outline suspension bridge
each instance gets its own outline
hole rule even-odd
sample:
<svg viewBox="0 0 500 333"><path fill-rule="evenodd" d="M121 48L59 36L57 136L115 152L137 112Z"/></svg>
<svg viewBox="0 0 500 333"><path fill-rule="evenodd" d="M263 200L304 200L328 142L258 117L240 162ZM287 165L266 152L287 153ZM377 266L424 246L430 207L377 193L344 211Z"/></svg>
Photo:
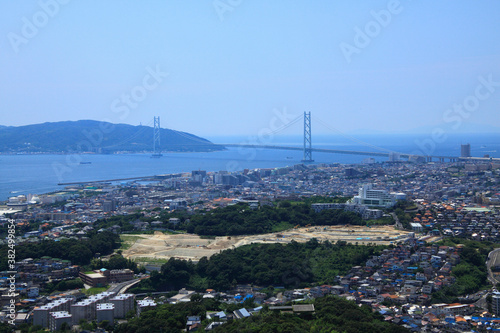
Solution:
<svg viewBox="0 0 500 333"><path fill-rule="evenodd" d="M425 162L431 162L435 160L441 162L449 161L454 162L461 160L487 161L491 160L500 161L500 158L478 157L463 157L453 156L431 155L423 155L404 153L393 151L370 144L347 135L337 130L329 129L338 133L352 141L364 146L369 147L377 151L363 151L316 148L312 147L311 112L304 112L304 114L291 121L290 124L294 124L302 117L304 122L303 143L302 147L285 146L275 145L249 144L218 144L225 147L232 147L258 149L288 150L299 151L303 151L303 158L302 162L309 163L314 162L312 155L313 152L322 153L342 154L368 156L375 157L385 157L391 160L405 159L409 160ZM286 125L274 131L270 134L275 134L290 125Z"/></svg>
<svg viewBox="0 0 500 333"><path fill-rule="evenodd" d="M404 159L417 162L428 162L437 161L441 162L474 161L500 161L500 158L482 157L472 157L414 154L398 152L383 148L363 141L330 127L321 121L319 122L330 131L335 132L351 141L363 146L371 148L371 151L344 150L338 149L313 148L312 143L311 116L311 112L304 112L304 114L299 116L273 131L267 134L272 135L277 134L299 122L303 119L303 146L286 146L265 144L237 143L215 143L220 146L230 148L266 149L275 150L303 151L303 157L302 162L307 163L313 163L313 152L318 153L325 153L355 155L378 157L385 157L392 161ZM155 117L154 138L153 146L154 150L153 157L157 157L162 155L157 151L160 145L159 134L160 129L159 124L159 117ZM175 131L178 135L185 136L186 133Z"/></svg>
<svg viewBox="0 0 500 333"><path fill-rule="evenodd" d="M428 162L437 161L441 162L472 161L500 161L500 158L432 155L399 152L387 149L368 143L346 134L334 128L329 127L324 121L317 119L317 121L329 131L337 134L345 138L349 141L371 149L367 150L350 150L319 148L314 148L312 144L311 112L305 112L280 127L270 131L267 135L272 136L281 133L285 130L299 123L303 120L303 141L301 146L289 146L253 143L214 143L221 147L232 148L255 149L285 150L294 151L302 151L303 155L302 162L307 163L314 162L313 153L325 153L355 155L375 157L383 157L392 161L405 159L418 162ZM149 125L154 123L153 128L153 152L152 157L157 158L162 156L160 144L160 117L155 116L153 121L143 127L140 132L150 129ZM200 144L206 144L211 142L180 131L171 130L180 136L199 143ZM135 135L126 139L123 142L113 145L116 146L124 142L130 141L141 133ZM113 146L105 147L103 148L109 148Z"/></svg>
<svg viewBox="0 0 500 333"><path fill-rule="evenodd" d="M303 147L295 146L267 145L259 144L240 144L228 143L224 144L216 143L218 146L257 149L286 150L303 152L303 163L310 163L314 162L312 152L321 153L344 154L389 158L391 160L407 159L411 161L422 162L432 162L434 159L440 162L473 161L493 161L500 162L500 158L480 157L468 157L425 155L420 155L404 153L393 151L367 143L331 128L329 130L336 132L352 141L379 151L363 151L332 149L313 148L312 143L311 116L311 112L304 112L303 116L301 115L269 134L275 134L297 123L302 119L304 123L303 142ZM160 117L154 117L153 154L151 156L157 158L162 156L160 144ZM91 181L60 183L57 185L70 185L91 183L109 182L131 180L150 180L157 179L161 176L148 176L144 177L138 177ZM173 130L179 135L193 140L194 137L182 132ZM199 139L200 143L206 144L209 141ZM176 175L166 175L167 179Z"/></svg>

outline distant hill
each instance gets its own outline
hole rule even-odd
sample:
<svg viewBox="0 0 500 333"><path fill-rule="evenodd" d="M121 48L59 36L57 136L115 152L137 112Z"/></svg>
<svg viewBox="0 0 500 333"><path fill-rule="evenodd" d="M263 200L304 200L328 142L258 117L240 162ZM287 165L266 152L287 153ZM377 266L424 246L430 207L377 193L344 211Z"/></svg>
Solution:
<svg viewBox="0 0 500 333"><path fill-rule="evenodd" d="M89 120L53 122L15 127L11 126L0 126L0 152L7 153L32 152L85 152L112 153L120 151L135 152L153 152L153 128L146 126L136 126L124 124L118 124ZM161 128L160 133L160 151L200 152L221 150L225 148L214 144L207 140L188 133Z"/></svg>

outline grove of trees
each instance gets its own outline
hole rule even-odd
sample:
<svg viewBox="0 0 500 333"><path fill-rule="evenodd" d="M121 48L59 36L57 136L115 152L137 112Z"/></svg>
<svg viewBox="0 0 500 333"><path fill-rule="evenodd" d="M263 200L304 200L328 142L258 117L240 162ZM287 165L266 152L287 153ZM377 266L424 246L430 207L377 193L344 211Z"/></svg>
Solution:
<svg viewBox="0 0 500 333"><path fill-rule="evenodd" d="M202 235L224 236L258 234L281 231L295 226L318 225L366 225L359 214L348 212L341 210L324 210L318 213L314 211L309 203L303 202L294 202L282 201L277 207L263 206L258 209L252 209L246 204L242 203L222 208L219 208L204 214L198 214L192 217L185 227L187 232Z"/></svg>
<svg viewBox="0 0 500 333"><path fill-rule="evenodd" d="M68 239L62 239L57 241L53 240L46 240L36 243L27 242L16 245L16 260L19 261L26 258L31 258L36 259L45 256L67 260L71 260L72 264L81 265L86 265L90 264L91 260L96 254L105 255L110 254L119 246L120 242L119 236L107 231L99 233L95 232L90 233L84 238L80 240ZM0 256L0 270L8 270L8 260L7 256ZM0 253L8 253L7 245L3 245L0 249Z"/></svg>
<svg viewBox="0 0 500 333"><path fill-rule="evenodd" d="M152 272L151 278L142 282L137 286L137 290L175 290L185 287L201 290L212 288L218 290L227 290L238 284L250 284L262 286L282 286L288 288L318 284L332 284L337 276L347 273L353 266L360 265L371 256L379 253L385 246L362 246L347 244L341 241L336 243L325 242L321 243L314 238L305 243L292 242L287 244L252 244L224 251L219 254L214 255L208 259L204 257L198 263L172 258L162 266L160 272Z"/></svg>
<svg viewBox="0 0 500 333"><path fill-rule="evenodd" d="M491 242L483 242L473 241L461 238L449 238L441 243L445 245L454 246L460 244L464 245L460 253L460 263L452 268L452 275L456 277L456 282L452 285L444 288L433 294L432 301L435 303L452 303L457 301L458 297L476 292L488 285L488 275L487 268L485 264L488 253L499 245Z"/></svg>

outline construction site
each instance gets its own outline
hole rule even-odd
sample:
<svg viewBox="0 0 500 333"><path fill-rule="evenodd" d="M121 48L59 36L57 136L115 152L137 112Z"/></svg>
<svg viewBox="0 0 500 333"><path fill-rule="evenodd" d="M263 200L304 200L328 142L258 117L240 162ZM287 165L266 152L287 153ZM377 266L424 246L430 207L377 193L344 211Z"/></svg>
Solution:
<svg viewBox="0 0 500 333"><path fill-rule="evenodd" d="M296 228L278 233L274 233L246 236L201 237L193 234L167 234L157 231L152 235L139 234L135 235L122 235L123 242L129 245L127 249L123 250L123 256L136 261L159 261L173 258L197 261L204 256L209 257L224 250L254 243L288 243L292 241L305 242L315 237L318 241L328 241L332 242L343 241L354 244L389 244L404 240L409 237L413 237L413 233L397 230L392 226L316 226L314 227Z"/></svg>

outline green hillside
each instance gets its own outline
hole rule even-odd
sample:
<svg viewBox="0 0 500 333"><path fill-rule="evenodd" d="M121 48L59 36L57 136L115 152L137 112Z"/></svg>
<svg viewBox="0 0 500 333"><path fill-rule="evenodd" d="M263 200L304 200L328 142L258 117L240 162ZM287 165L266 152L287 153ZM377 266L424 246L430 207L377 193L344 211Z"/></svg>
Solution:
<svg viewBox="0 0 500 333"><path fill-rule="evenodd" d="M151 152L153 148L153 128L148 126L135 126L124 124L114 124L90 120L79 120L38 124L15 127L0 126L0 153L19 153L42 152L60 153L85 152L111 153L120 151L135 152ZM165 129L160 130L161 151L205 151L221 150L225 147L216 145L207 140L188 133Z"/></svg>

